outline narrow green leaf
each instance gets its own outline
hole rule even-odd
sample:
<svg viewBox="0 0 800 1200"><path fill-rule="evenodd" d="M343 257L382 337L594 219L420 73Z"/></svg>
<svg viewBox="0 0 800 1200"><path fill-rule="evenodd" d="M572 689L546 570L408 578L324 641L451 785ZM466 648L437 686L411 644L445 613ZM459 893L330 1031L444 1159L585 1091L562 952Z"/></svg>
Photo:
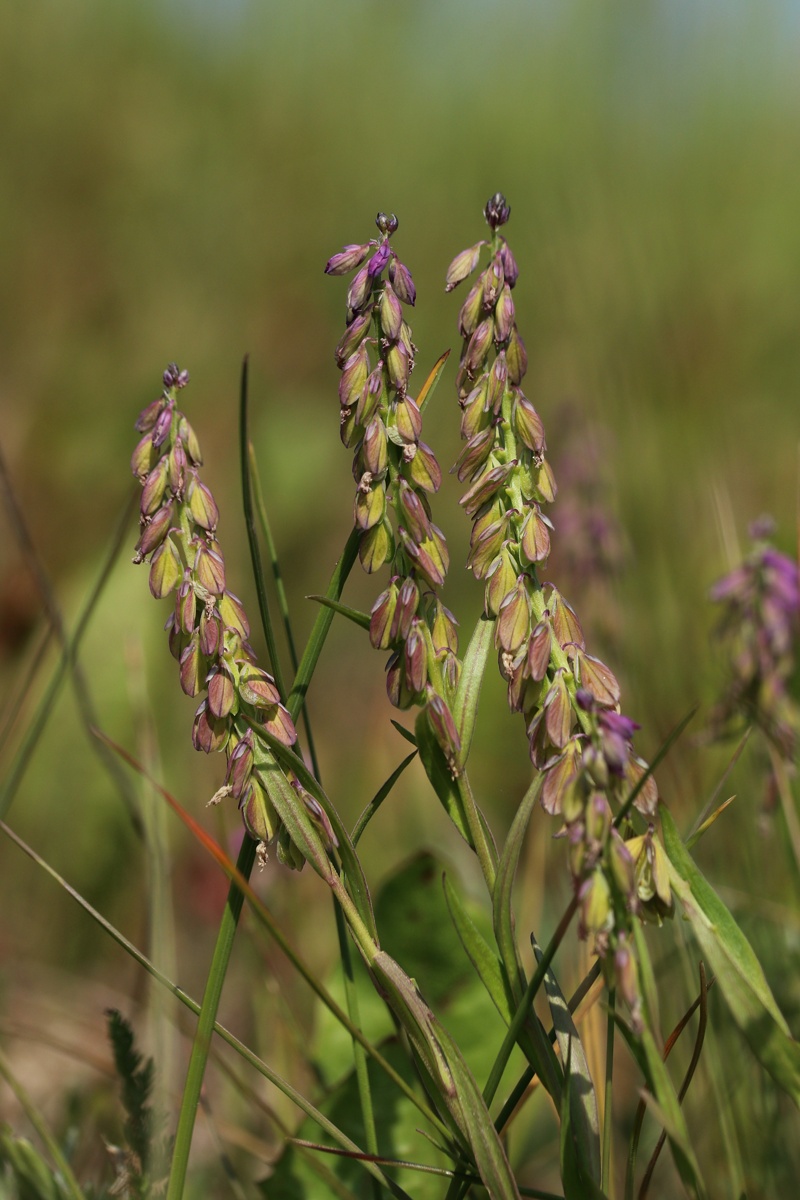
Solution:
<svg viewBox="0 0 800 1200"><path fill-rule="evenodd" d="M416 756L416 750L405 758L387 779L360 815L357 821L351 836L353 847L357 845L368 824L384 801L388 796L401 775Z"/></svg>
<svg viewBox="0 0 800 1200"><path fill-rule="evenodd" d="M800 1108L800 1044L792 1038L786 1021L779 1009L755 953L729 911L705 879L684 847L670 814L663 806L661 813L665 849L670 863L670 884L692 926L693 931L725 997L732 1015L757 1058L774 1079Z"/></svg>
<svg viewBox="0 0 800 1200"><path fill-rule="evenodd" d="M587 1186L590 1181L599 1186L601 1175L599 1116L595 1090L582 1042L566 1001L552 971L549 967L544 978L556 1038L565 1068L564 1092L569 1089L569 1111L572 1140L571 1152L575 1157L578 1174L582 1183ZM542 960L542 950L533 938L532 943L537 962ZM562 1093L562 1112L567 1104Z"/></svg>
<svg viewBox="0 0 800 1200"><path fill-rule="evenodd" d="M507 838L499 864L492 901L494 933L507 982L509 1007L512 1020L525 992L527 982L520 963L515 936L512 906L512 892L519 858L531 813L540 793L543 777L539 772L528 788L519 806ZM547 1090L558 1105L561 1099L561 1070L549 1040L533 1009L525 1018L524 1026L527 1035L520 1045Z"/></svg>
<svg viewBox="0 0 800 1200"><path fill-rule="evenodd" d="M467 760L473 735L482 680L492 643L494 621L482 616L477 623L464 657L453 707L453 716L461 741L461 749L459 757L459 765L463 767Z"/></svg>
<svg viewBox="0 0 800 1200"><path fill-rule="evenodd" d="M443 878L444 893L450 915L459 938L475 970L499 1012L508 1024L512 1016L506 993L500 960L484 938L470 917L463 903L446 875Z"/></svg>
<svg viewBox="0 0 800 1200"><path fill-rule="evenodd" d="M416 748L417 744L415 735L395 719L390 719L392 725L403 738Z"/></svg>
<svg viewBox="0 0 800 1200"><path fill-rule="evenodd" d="M355 624L364 629L368 630L370 626L370 615L359 611L338 602L326 596L315 594L310 594L306 598L317 602L344 616Z"/></svg>

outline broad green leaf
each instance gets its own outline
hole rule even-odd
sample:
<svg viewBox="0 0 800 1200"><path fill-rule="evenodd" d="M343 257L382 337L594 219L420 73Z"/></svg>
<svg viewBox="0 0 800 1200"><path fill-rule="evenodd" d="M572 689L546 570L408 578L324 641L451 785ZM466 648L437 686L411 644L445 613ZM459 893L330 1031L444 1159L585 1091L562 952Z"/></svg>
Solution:
<svg viewBox="0 0 800 1200"><path fill-rule="evenodd" d="M692 926L693 931L725 997L732 1015L757 1058L774 1079L800 1108L800 1044L792 1038L786 1021L777 1005L755 953L729 911L705 879L684 847L670 814L663 806L661 813L664 844L670 863L670 884Z"/></svg>
<svg viewBox="0 0 800 1200"><path fill-rule="evenodd" d="M463 767L467 761L474 729L482 680L491 646L494 627L494 621L482 616L478 621L464 657L453 706L453 716L461 741L461 749L459 757L459 765Z"/></svg>
<svg viewBox="0 0 800 1200"><path fill-rule="evenodd" d="M568 1108L571 1135L569 1153L574 1157L579 1180L587 1188L590 1182L598 1186L601 1176L601 1162L599 1116L595 1090L580 1037L565 999L552 970L548 968L544 979L555 1033L565 1070L564 1094L569 1090L569 1105L562 1094L562 1113ZM537 962L542 959L542 951L534 939L532 943Z"/></svg>

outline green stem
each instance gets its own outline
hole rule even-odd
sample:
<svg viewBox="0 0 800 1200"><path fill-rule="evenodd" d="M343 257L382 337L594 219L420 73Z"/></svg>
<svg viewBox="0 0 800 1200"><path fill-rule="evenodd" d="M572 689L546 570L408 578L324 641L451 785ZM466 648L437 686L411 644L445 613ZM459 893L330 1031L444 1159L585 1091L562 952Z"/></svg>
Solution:
<svg viewBox="0 0 800 1200"><path fill-rule="evenodd" d="M615 1024L615 989L609 989L608 1001L604 1110L601 1187L603 1192L608 1196L611 1173L613 1124L612 1120L613 1102L613 1067Z"/></svg>
<svg viewBox="0 0 800 1200"><path fill-rule="evenodd" d="M473 846L477 855L490 897L493 895L497 871L497 861L495 849L490 843L482 816L475 800L465 769L459 775L456 781L462 806L469 830Z"/></svg>
<svg viewBox="0 0 800 1200"><path fill-rule="evenodd" d="M173 1152L167 1195L167 1200L180 1200L183 1193L194 1126L213 1030L244 897L236 884L232 882L220 925L200 1012L182 1099ZM237 860L237 869L248 880L255 861L257 845L252 838L245 836Z"/></svg>

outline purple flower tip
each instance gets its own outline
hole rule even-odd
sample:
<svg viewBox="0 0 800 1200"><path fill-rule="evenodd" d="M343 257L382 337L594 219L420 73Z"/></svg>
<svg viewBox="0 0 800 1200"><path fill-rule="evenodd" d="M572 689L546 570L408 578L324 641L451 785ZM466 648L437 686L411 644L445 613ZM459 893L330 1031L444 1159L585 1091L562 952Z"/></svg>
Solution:
<svg viewBox="0 0 800 1200"><path fill-rule="evenodd" d="M376 224L381 233L387 237L391 237L398 227L399 223L398 219L394 213L390 214L379 212L376 217Z"/></svg>
<svg viewBox="0 0 800 1200"><path fill-rule="evenodd" d="M776 526L775 522L771 515L767 514L763 514L752 522L748 528L748 532L751 539L755 541L760 540L766 540L772 537L775 532Z"/></svg>
<svg viewBox="0 0 800 1200"><path fill-rule="evenodd" d="M599 724L610 733L620 736L627 741L631 740L635 731L642 727L630 718L622 714L609 710L601 712L598 718Z"/></svg>
<svg viewBox="0 0 800 1200"><path fill-rule="evenodd" d="M595 699L592 693L588 689L582 688L576 689L575 698L576 702L581 709L588 712L592 711L595 706Z"/></svg>
<svg viewBox="0 0 800 1200"><path fill-rule="evenodd" d="M485 207L484 212L485 217L490 227L494 230L503 225L507 222L510 216L510 207L502 193L497 192L490 198Z"/></svg>

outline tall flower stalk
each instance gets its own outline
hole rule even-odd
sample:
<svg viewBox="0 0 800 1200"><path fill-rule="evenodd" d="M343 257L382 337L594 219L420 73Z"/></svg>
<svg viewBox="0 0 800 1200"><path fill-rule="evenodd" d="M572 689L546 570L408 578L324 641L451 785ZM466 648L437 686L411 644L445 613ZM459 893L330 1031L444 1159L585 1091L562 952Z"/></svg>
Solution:
<svg viewBox="0 0 800 1200"><path fill-rule="evenodd" d="M227 762L225 782L212 799L216 802L229 795L237 799L247 833L258 842L261 859L266 856L268 844L276 840L281 861L299 868L304 864L271 803L266 773L275 763L263 748L255 762L253 725L267 732L289 747L298 739L293 720L282 700L273 677L259 666L249 641L250 625L241 600L228 589L224 558L217 534L219 511L209 488L200 480L201 452L194 430L177 406L177 395L189 382L189 373L170 363L163 375L163 393L140 414L135 426L142 436L131 458L132 471L142 484L139 537L133 563L150 562L149 585L154 598L161 599L174 593L174 607L166 623L170 652L178 660L181 687L189 697L203 695L194 720L191 738L196 749L208 753L225 751ZM289 778L294 788L331 840L333 836L325 816L294 775Z"/></svg>
<svg viewBox="0 0 800 1200"><path fill-rule="evenodd" d="M524 716L532 764L544 776L539 799L547 812L560 817L580 914L580 934L592 937L611 983L616 981L638 1021L639 1001L629 947L634 915L663 916L672 904L664 854L653 825L658 799L656 786L630 744L638 725L620 712L620 688L613 672L588 651L578 616L553 584L539 579L550 553L552 524L545 511L556 495L556 480L546 456L546 437L542 418L521 387L527 368L527 350L517 327L513 292L520 272L502 230L511 209L500 192L488 201L484 214L492 234L454 257L446 276L447 292L473 276L485 250L489 260L470 287L459 314L459 331L463 339L457 384L464 448L453 469L467 488L460 502L472 522L468 567L484 584L484 614L495 622L495 644L511 710ZM634 832L623 819L632 802L651 821L645 834L623 841L623 833Z"/></svg>
<svg viewBox="0 0 800 1200"><path fill-rule="evenodd" d="M342 442L353 449L353 473L356 483L353 520L359 532L359 555L363 568L371 574L387 564L392 578L372 608L369 633L373 647L389 651L386 686L390 700L399 709L425 703L448 758L453 760L459 749L459 740L447 701L456 687L459 672L457 623L438 595L450 562L445 536L432 519L430 498L441 485L441 470L432 449L421 439L423 411L408 389L417 354L404 313L417 299L413 280L390 241L398 226L397 216L380 213L375 221L382 237L362 244L349 245L329 260L324 270L331 275L354 274L347 295L346 329L336 349L336 361L342 373L339 388Z"/></svg>

